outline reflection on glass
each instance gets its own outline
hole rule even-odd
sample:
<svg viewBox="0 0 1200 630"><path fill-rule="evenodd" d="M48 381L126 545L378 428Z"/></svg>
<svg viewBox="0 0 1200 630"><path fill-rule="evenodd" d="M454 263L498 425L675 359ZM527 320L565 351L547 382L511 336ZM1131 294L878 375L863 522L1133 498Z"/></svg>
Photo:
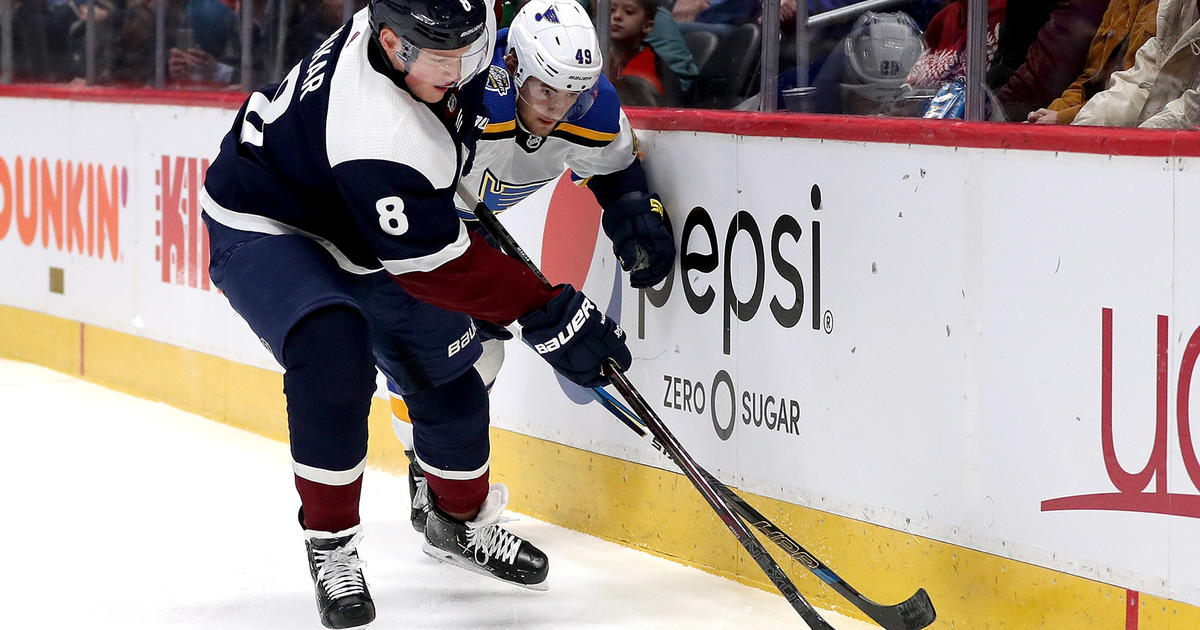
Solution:
<svg viewBox="0 0 1200 630"><path fill-rule="evenodd" d="M236 0L93 0L94 55L88 58L88 0L0 0L0 80L84 84L90 67L97 85L141 88L159 84L176 89L235 89L272 83L326 39L346 18L365 6L365 0L254 0L246 6ZM1196 126L1196 84L1200 82L1200 32L1193 0L1058 0L1054 2L986 0L986 117L1024 123L1180 127ZM961 117L962 82L967 64L967 0L805 0L779 0L778 83L773 103L780 110L834 114L945 117ZM760 95L763 38L762 0L610 0L607 4L610 45L605 57L607 73L627 105L766 110ZM523 0L500 0L501 15L513 14ZM808 16L798 39L797 16ZM1142 48L1160 54L1138 56Z"/></svg>

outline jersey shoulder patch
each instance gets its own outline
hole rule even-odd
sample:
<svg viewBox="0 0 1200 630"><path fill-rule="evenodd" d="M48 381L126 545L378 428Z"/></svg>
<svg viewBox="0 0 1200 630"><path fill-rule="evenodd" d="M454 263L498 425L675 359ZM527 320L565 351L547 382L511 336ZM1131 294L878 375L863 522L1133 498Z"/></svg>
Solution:
<svg viewBox="0 0 1200 630"><path fill-rule="evenodd" d="M516 89L506 68L501 65L492 65L489 69L488 79L485 85L484 98L484 105L488 111L489 121L481 136L481 140L494 140L514 137L516 127L515 121L516 113Z"/></svg>
<svg viewBox="0 0 1200 630"><path fill-rule="evenodd" d="M508 28L498 30L492 61L485 86L484 103L489 115L489 123L482 132L481 140L497 140L515 137L516 97L516 86L509 75L505 62Z"/></svg>
<svg viewBox="0 0 1200 630"><path fill-rule="evenodd" d="M593 104L581 119L569 122L560 122L549 135L580 145L591 147L603 147L615 140L621 131L621 109L616 90L606 77L601 75L595 87L597 93Z"/></svg>

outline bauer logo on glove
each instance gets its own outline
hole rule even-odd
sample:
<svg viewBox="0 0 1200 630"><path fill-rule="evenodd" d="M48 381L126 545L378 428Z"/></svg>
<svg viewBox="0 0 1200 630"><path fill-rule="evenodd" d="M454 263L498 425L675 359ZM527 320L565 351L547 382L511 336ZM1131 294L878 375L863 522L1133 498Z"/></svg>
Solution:
<svg viewBox="0 0 1200 630"><path fill-rule="evenodd" d="M609 381L601 373L604 362L612 357L623 372L631 364L631 355L625 341L625 334L614 320L605 317L592 301L569 285L562 285L561 292L543 307L520 318L523 337L556 370L572 381L584 387L604 386Z"/></svg>
<svg viewBox="0 0 1200 630"><path fill-rule="evenodd" d="M565 328L554 337L543 343L535 344L535 348L539 354L545 354L559 349L568 343L587 321L589 313L595 310L595 306L588 298L584 297L581 306L573 315ZM605 321L604 315L599 313L601 324Z"/></svg>

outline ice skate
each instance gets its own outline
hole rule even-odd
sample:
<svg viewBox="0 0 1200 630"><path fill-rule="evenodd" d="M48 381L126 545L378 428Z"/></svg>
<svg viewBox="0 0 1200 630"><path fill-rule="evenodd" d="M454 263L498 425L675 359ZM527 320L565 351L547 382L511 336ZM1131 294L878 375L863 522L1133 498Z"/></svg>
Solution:
<svg viewBox="0 0 1200 630"><path fill-rule="evenodd" d="M427 554L439 560L522 587L537 590L547 590L548 560L546 555L530 543L501 527L498 521L508 502L508 489L502 484L492 484L488 494L477 515L473 520L464 522L456 520L446 514L431 500L425 530L426 543L423 548Z"/></svg>
<svg viewBox="0 0 1200 630"><path fill-rule="evenodd" d="M305 530L306 545L310 570L314 583L317 604L322 623L326 628L339 629L362 628L375 619L375 608L361 569L364 563L358 556L356 547L361 538L361 525L337 533Z"/></svg>

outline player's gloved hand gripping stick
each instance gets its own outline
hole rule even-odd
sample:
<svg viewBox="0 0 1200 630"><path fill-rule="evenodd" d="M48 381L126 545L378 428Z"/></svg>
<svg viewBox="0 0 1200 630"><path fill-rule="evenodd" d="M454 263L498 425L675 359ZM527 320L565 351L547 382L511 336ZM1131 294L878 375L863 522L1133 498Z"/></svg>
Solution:
<svg viewBox="0 0 1200 630"><path fill-rule="evenodd" d="M605 366L604 374L638 413L632 412L601 387L590 388L592 396L639 436L650 438L654 447L674 461L769 578L813 630L833 629L800 594L783 571L746 527L742 519L748 521L795 560L802 564L886 630L918 630L931 624L937 615L923 587L906 600L895 605L880 605L865 597L739 496L697 464L683 448L617 366L611 361ZM479 221L506 253L521 261L544 282L549 283L540 271L488 208L460 183L458 191L464 202L472 206Z"/></svg>

